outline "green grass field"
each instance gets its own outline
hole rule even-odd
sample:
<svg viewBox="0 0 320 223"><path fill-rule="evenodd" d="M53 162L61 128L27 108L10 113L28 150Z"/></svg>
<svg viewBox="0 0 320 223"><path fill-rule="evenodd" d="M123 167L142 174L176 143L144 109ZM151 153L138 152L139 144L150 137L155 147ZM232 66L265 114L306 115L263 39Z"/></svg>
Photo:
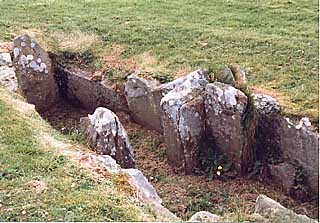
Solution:
<svg viewBox="0 0 320 223"><path fill-rule="evenodd" d="M304 115L310 116L314 120L318 120L318 79L319 61L318 52L319 48L318 37L318 0L248 0L244 1L234 0L178 0L174 1L164 0L49 0L31 0L25 1L15 0L5 1L1 0L0 5L0 41L11 41L14 36L24 32L28 32L48 43L51 50L58 50L65 47L74 50L100 49L99 53L116 51L116 55L121 59L133 59L140 67L146 67L158 72L175 76L176 73L193 70L201 67L210 69L217 72L226 65L233 63L238 63L247 69L249 84L275 95L282 104L286 113L299 116Z"/></svg>
<svg viewBox="0 0 320 223"><path fill-rule="evenodd" d="M122 190L119 177L112 177L99 181L88 171L80 167L74 162L70 162L69 158L61 153L61 146L54 146L44 142L45 135L53 136L58 142L69 144L69 140L58 134L33 110L28 109L29 107L0 87L0 193L0 222L15 221L118 221L153 221L157 220L148 206L142 207L133 194ZM47 183L45 190L38 192L31 185L34 180Z"/></svg>

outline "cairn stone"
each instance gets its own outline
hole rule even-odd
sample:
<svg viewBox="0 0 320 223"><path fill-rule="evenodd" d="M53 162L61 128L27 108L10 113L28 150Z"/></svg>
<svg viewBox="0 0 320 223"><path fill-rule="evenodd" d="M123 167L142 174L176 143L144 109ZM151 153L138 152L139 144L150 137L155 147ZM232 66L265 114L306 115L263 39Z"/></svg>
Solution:
<svg viewBox="0 0 320 223"><path fill-rule="evenodd" d="M11 67L12 65L12 61L11 56L9 52L5 53L0 53L0 66L6 66Z"/></svg>
<svg viewBox="0 0 320 223"><path fill-rule="evenodd" d="M135 122L150 129L155 130L162 133L162 128L160 112L160 101L162 97L161 89L159 88L160 84L159 82L153 79L148 80L140 77L135 73L128 77L128 80L125 86L125 90L126 98L128 105L130 113Z"/></svg>
<svg viewBox="0 0 320 223"><path fill-rule="evenodd" d="M67 69L60 66L55 66L55 75L59 88L59 92L61 96L66 99L71 103L77 106L83 107L90 110L94 110L98 107L105 107L112 110L116 112L121 111L127 111L127 106L125 97L123 95L123 89L113 86L108 83L104 81L97 81L91 80L92 73L78 69Z"/></svg>
<svg viewBox="0 0 320 223"><path fill-rule="evenodd" d="M113 112L106 108L100 107L95 110L94 114L80 119L81 129L84 133L88 140L90 145L96 153L104 155L109 155L116 160L119 165L123 168L130 168L134 167L134 159L132 149L129 143L128 136L125 130L121 124L117 116Z"/></svg>
<svg viewBox="0 0 320 223"><path fill-rule="evenodd" d="M14 66L16 69L16 74L18 82L19 87L22 93L25 97L28 102L34 104L38 111L44 111L51 107L55 103L56 103L59 96L58 92L58 88L54 78L51 61L48 54L37 42L32 39L27 35L22 35L14 38L13 51L14 56L13 61Z"/></svg>
<svg viewBox="0 0 320 223"><path fill-rule="evenodd" d="M15 68L4 66L0 66L0 85L3 86L9 90L15 92L17 92L18 86L16 75L14 69Z"/></svg>
<svg viewBox="0 0 320 223"><path fill-rule="evenodd" d="M246 110L247 102L247 98L245 94L231 86L218 82L207 84L205 91L206 91L206 97L204 103L205 109L207 134L212 137L215 145L215 149L227 156L230 161L232 161L237 170L241 171L243 149L245 141L244 140L244 131L242 121L243 116Z"/></svg>
<svg viewBox="0 0 320 223"><path fill-rule="evenodd" d="M206 211L200 211L196 213L187 221L190 222L219 222L223 219L219 216Z"/></svg>
<svg viewBox="0 0 320 223"><path fill-rule="evenodd" d="M199 154L204 134L204 115L203 108L204 99L202 95L205 87L208 83L207 78L208 72L204 70L197 70L186 76L177 88L176 87L167 94L161 99L161 116L165 141L167 145L167 154L170 164L178 169L183 171L187 174L191 174L198 165L199 163Z"/></svg>
<svg viewBox="0 0 320 223"><path fill-rule="evenodd" d="M305 215L301 215L297 214L281 205L281 204L268 197L264 195L259 195L256 201L255 213L259 214L265 218L268 219L268 222L273 222L294 223L316 223L318 222L308 217Z"/></svg>

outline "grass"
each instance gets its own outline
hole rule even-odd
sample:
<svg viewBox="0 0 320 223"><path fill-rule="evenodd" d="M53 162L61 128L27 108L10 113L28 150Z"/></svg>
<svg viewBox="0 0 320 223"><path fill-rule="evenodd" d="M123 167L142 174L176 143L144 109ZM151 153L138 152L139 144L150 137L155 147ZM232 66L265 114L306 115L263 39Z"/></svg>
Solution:
<svg viewBox="0 0 320 223"><path fill-rule="evenodd" d="M0 1L2 12L0 16L0 40L9 41L15 36L21 33L28 32L53 51L64 49L74 50L83 52L91 48L103 60L105 54L111 54L117 57L121 63L128 60L136 62L138 68L175 76L182 73L202 67L212 70L216 73L227 64L238 63L247 69L249 84L258 88L262 88L276 96L283 106L286 114L299 116L306 115L311 117L314 121L318 121L318 75L319 65L318 54L319 50L318 35L318 0L280 0L260 1L215 0L211 1L201 0L176 1L142 0L72 0L68 1L58 0L53 1L35 0L23 1L14 0L10 1Z"/></svg>
<svg viewBox="0 0 320 223"><path fill-rule="evenodd" d="M86 170L81 168L74 163L70 161L68 157L60 153L59 149L43 142L46 140L41 136L45 133L52 135L59 141L67 143L72 143L63 136L59 135L36 113L25 104L0 87L0 211L0 221L116 221L152 221L156 219L147 207L142 207L133 195L132 191L123 175L115 176L98 181ZM40 181L45 183L47 188L39 193L29 184L34 181Z"/></svg>

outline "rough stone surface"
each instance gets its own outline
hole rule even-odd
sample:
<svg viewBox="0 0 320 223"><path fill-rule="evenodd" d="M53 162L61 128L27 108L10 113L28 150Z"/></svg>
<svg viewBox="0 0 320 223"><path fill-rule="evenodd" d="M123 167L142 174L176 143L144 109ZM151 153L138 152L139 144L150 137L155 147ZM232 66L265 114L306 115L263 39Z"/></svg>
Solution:
<svg viewBox="0 0 320 223"><path fill-rule="evenodd" d="M241 84L247 83L246 82L246 75L244 70L238 65L231 65L230 68L232 71L234 78L236 82L236 83Z"/></svg>
<svg viewBox="0 0 320 223"><path fill-rule="evenodd" d="M27 35L22 35L14 39L13 52L14 56L13 63L16 69L16 74L18 81L19 87L28 102L34 104L38 111L44 111L51 107L55 103L56 103L59 96L58 92L58 88L54 78L51 61L47 52L36 42Z"/></svg>
<svg viewBox="0 0 320 223"><path fill-rule="evenodd" d="M273 98L270 96L262 94L252 94L253 112L254 113L255 129L250 130L255 132L255 146L256 156L258 160L272 164L282 162L282 152L280 146L280 135L279 131L280 127L280 122L279 120L281 116L280 113L281 111L279 103Z"/></svg>
<svg viewBox="0 0 320 223"><path fill-rule="evenodd" d="M219 73L218 73L217 77L218 81L223 83L228 84L234 85L235 84L235 80L232 72L230 68L229 67L225 67L227 68L223 68L225 69Z"/></svg>
<svg viewBox="0 0 320 223"><path fill-rule="evenodd" d="M12 66L12 61L10 53L6 52L8 53L0 53L0 66L10 66L8 67Z"/></svg>
<svg viewBox="0 0 320 223"><path fill-rule="evenodd" d="M130 168L134 166L134 162L133 153L131 147L129 143L128 137L126 132L122 126L117 116L111 111L105 108L100 107L95 110L94 115L88 115L88 118L81 118L80 122L82 131L84 132L87 137L91 147L95 149L93 150L99 154L109 155L115 159L119 163L121 167L126 168Z"/></svg>
<svg viewBox="0 0 320 223"><path fill-rule="evenodd" d="M59 86L60 95L65 98L72 103L79 106L92 110L96 109L98 107L105 107L115 112L120 111L127 111L127 104L122 89L110 85L104 81L94 81L90 79L91 74L84 71L78 70L69 70L56 66L55 69L55 77Z"/></svg>
<svg viewBox="0 0 320 223"><path fill-rule="evenodd" d="M150 129L153 129L159 132L162 132L161 118L160 113L160 101L162 97L161 91L159 87L160 83L155 80L148 80L140 77L136 74L133 74L128 77L128 80L125 86L126 99L128 104L129 110L131 115L136 122Z"/></svg>
<svg viewBox="0 0 320 223"><path fill-rule="evenodd" d="M211 83L206 86L206 98L204 103L206 116L206 124L207 132L213 139L216 149L227 156L233 163L237 170L241 170L242 158L241 156L243 151L244 143L244 131L242 123L242 118L245 112L247 104L247 98L245 94L231 86L218 82Z"/></svg>
<svg viewBox="0 0 320 223"><path fill-rule="evenodd" d="M190 222L219 222L223 219L219 216L206 211L201 211L196 213L187 221Z"/></svg>
<svg viewBox="0 0 320 223"><path fill-rule="evenodd" d="M304 215L299 215L288 209L283 206L277 202L268 197L264 195L259 195L256 201L256 205L255 212L268 219L268 222L272 222L295 223L315 223L318 222Z"/></svg>
<svg viewBox="0 0 320 223"><path fill-rule="evenodd" d="M113 158L107 155L90 154L90 157L89 157L91 165L97 166L95 163L97 163L107 171L112 174L126 174L129 180L129 184L136 190L137 194L137 198L145 205L149 205L155 212L157 216L160 216L161 221L179 221L180 219L167 209L162 206L162 201L154 188L143 175L142 172L136 169L122 169L116 162Z"/></svg>
<svg viewBox="0 0 320 223"><path fill-rule="evenodd" d="M17 92L18 86L17 77L16 79L15 69L10 67L4 66L0 66L0 85L3 86L11 91L16 92Z"/></svg>
<svg viewBox="0 0 320 223"><path fill-rule="evenodd" d="M280 131L280 144L283 154L285 161L297 161L303 168L306 174L307 180L310 187L313 193L319 194L319 134L311 130L311 125L310 121L306 118L302 118L299 124L297 126L288 119L282 119L282 123Z"/></svg>
<svg viewBox="0 0 320 223"><path fill-rule="evenodd" d="M199 155L204 134L204 116L203 107L204 99L201 93L203 93L204 89L208 82L206 79L207 71L202 70L198 70L186 76L183 82L177 87L172 90L161 99L161 116L165 141L167 145L167 154L170 164L178 169L183 171L187 174L190 174L198 166L199 160Z"/></svg>
<svg viewBox="0 0 320 223"><path fill-rule="evenodd" d="M289 194L291 189L293 188L295 181L296 172L296 168L292 165L288 163L281 163L277 165L269 165L269 168L272 179L276 184L281 186L282 188L286 193L287 194Z"/></svg>

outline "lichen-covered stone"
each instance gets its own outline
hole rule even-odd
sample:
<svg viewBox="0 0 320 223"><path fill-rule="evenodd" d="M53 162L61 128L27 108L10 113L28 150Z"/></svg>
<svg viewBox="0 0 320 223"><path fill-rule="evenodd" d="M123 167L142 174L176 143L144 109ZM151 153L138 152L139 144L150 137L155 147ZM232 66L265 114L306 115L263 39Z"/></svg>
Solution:
<svg viewBox="0 0 320 223"><path fill-rule="evenodd" d="M8 67L12 66L12 61L11 56L9 52L5 53L0 53L0 66L8 66Z"/></svg>
<svg viewBox="0 0 320 223"><path fill-rule="evenodd" d="M231 70L229 67L224 68L219 74L218 72L217 79L218 81L223 83L228 84L234 85L235 83L235 79Z"/></svg>
<svg viewBox="0 0 320 223"><path fill-rule="evenodd" d="M281 111L279 103L275 99L270 96L262 94L252 94L253 111L249 111L254 114L254 120L255 124L254 125L255 129L247 129L250 131L255 131L255 145L256 157L259 161L266 162L270 164L278 163L283 161L282 152L280 146L280 133L279 135L280 123Z"/></svg>
<svg viewBox="0 0 320 223"><path fill-rule="evenodd" d="M175 80L168 83L162 84L155 80L150 78L146 79L139 76L140 71L137 71L133 74L129 76L125 87L126 97L131 115L136 122L150 129L153 129L161 133L163 132L161 120L161 116L160 101L167 93L183 84L186 80L193 79L207 79L208 77L207 71L200 71L192 72Z"/></svg>
<svg viewBox="0 0 320 223"><path fill-rule="evenodd" d="M70 102L78 106L80 106L90 110L94 110L98 107L105 107L115 112L120 111L127 111L127 105L126 100L124 96L123 89L113 86L108 83L104 81L94 81L90 79L91 73L77 69L66 69L56 65L55 70L55 77L59 86L59 90L61 97L65 98Z"/></svg>
<svg viewBox="0 0 320 223"><path fill-rule="evenodd" d="M46 110L52 106L56 102L59 97L57 85L54 78L51 61L47 52L36 42L27 35L21 35L14 39L13 50L13 56L14 54L13 62L16 72L19 87L28 102L34 104L38 111L42 111Z"/></svg>
<svg viewBox="0 0 320 223"><path fill-rule="evenodd" d="M241 170L242 159L242 155L244 144L244 131L242 123L242 119L246 109L247 103L247 98L245 94L231 86L218 82L211 83L206 86L206 98L204 103L206 118L206 128L208 135L212 137L215 145L215 149L219 150L222 154L226 155L228 159L232 161L237 170Z"/></svg>
<svg viewBox="0 0 320 223"><path fill-rule="evenodd" d="M300 122L296 125L288 119L282 119L281 127L280 132L280 142L281 150L283 154L284 160L289 161L297 161L299 165L301 165L306 175L307 183L311 189L314 194L319 194L319 134L311 130L311 125L310 121L306 118L302 118Z"/></svg>
<svg viewBox="0 0 320 223"><path fill-rule="evenodd" d="M196 213L187 221L190 222L219 222L223 219L219 216L206 211L200 211Z"/></svg>
<svg viewBox="0 0 320 223"><path fill-rule="evenodd" d="M94 115L88 115L88 117L82 118L80 120L82 132L84 132L89 141L90 145L96 153L105 155L109 155L114 158L121 167L126 168L130 168L134 166L134 160L133 153L131 147L129 143L128 136L125 130L122 126L117 116L113 112L106 108L100 107L95 110Z"/></svg>
<svg viewBox="0 0 320 223"><path fill-rule="evenodd" d="M208 83L207 78L206 80L207 71L202 70L198 70L185 77L183 82L179 82L180 85L172 90L161 99L161 116L165 141L167 145L167 154L170 164L178 169L183 171L187 174L192 173L199 163L199 155L204 134L204 106L203 108L204 99L202 95L205 87Z"/></svg>
<svg viewBox="0 0 320 223"><path fill-rule="evenodd" d="M14 69L15 68L4 66L0 66L0 85L3 86L11 91L16 92L17 92L18 86L16 75Z"/></svg>
<svg viewBox="0 0 320 223"><path fill-rule="evenodd" d="M116 162L113 158L108 155L89 154L84 156L80 158L80 164L85 166L90 169L94 168L98 168L101 173L101 169L106 171L111 174L117 175L118 174L125 174L128 178L128 182L136 192L137 197L142 204L146 205L153 210L157 217L161 221L179 221L180 219L162 205L162 201L154 188L148 181L141 171L134 169L122 169Z"/></svg>
<svg viewBox="0 0 320 223"><path fill-rule="evenodd" d="M241 84L245 84L246 82L246 76L245 72L239 65L235 64L233 65L231 65L230 68L232 72L236 83Z"/></svg>
<svg viewBox="0 0 320 223"><path fill-rule="evenodd" d="M268 197L264 195L259 195L256 201L256 203L255 212L268 219L268 222L272 222L293 223L316 223L318 222L308 217L305 215L301 215L297 214L290 210L286 208L277 202Z"/></svg>
<svg viewBox="0 0 320 223"><path fill-rule="evenodd" d="M162 129L160 113L160 101L162 97L161 90L159 87L161 84L157 81L152 79L148 80L140 77L137 74L133 74L128 77L128 80L125 86L126 99L127 101L130 113L133 118L137 123L150 129L153 129L159 132L162 132Z"/></svg>

